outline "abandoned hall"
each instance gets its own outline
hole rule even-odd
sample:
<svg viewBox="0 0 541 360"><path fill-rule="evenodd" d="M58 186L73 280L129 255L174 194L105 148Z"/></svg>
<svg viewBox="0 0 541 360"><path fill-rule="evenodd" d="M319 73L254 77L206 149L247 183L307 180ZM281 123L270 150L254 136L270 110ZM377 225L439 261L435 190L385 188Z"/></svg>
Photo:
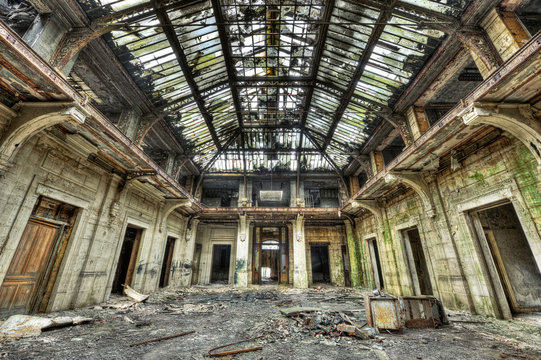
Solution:
<svg viewBox="0 0 541 360"><path fill-rule="evenodd" d="M0 320L0 358L135 358L312 359L444 359L541 358L541 0L0 0ZM240 353L222 354L206 350L250 338ZM21 325L36 327L38 332L20 334ZM136 343L155 338L151 344Z"/></svg>

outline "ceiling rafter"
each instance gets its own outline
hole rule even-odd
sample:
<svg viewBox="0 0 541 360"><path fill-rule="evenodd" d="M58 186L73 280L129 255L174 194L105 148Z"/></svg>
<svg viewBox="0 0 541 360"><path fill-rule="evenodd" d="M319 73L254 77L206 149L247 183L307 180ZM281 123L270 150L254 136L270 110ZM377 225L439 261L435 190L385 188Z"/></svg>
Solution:
<svg viewBox="0 0 541 360"><path fill-rule="evenodd" d="M305 126L311 104L315 86L316 86L317 76L323 52L325 48L326 40L330 22L335 3L335 0L329 0L325 6L325 11L323 17L324 22L321 26L317 46L314 53L314 59L312 64L311 75L312 79L310 85L307 89L302 106L302 112L300 124L301 124L301 131ZM300 162L301 153L300 149L302 148L304 136L301 136L299 143L299 148L296 153L297 161ZM297 167L297 177L299 180L300 174L300 163Z"/></svg>
<svg viewBox="0 0 541 360"><path fill-rule="evenodd" d="M323 149L311 135L303 129L301 131L316 148L318 151L325 159L331 166L338 176L344 187L344 189L348 197L349 197L349 190L343 173L341 170L330 156ZM300 163L299 166L300 168Z"/></svg>
<svg viewBox="0 0 541 360"><path fill-rule="evenodd" d="M203 99L200 94L197 83L195 81L185 54L173 28L167 12L160 4L159 0L152 0L152 3L155 9L156 14L159 21L175 55L192 94L200 112L204 120L218 151L222 151L223 148L220 142L215 128L213 124L213 118L206 108Z"/></svg>
<svg viewBox="0 0 541 360"><path fill-rule="evenodd" d="M220 0L212 0L212 6L220 39L221 47L224 54L224 59L228 78L228 82L230 87L239 129L241 132L241 143L243 162L243 170L246 174L245 138L243 131L244 125L242 117L241 106L236 83L236 74L232 62L232 58L233 58L230 46L228 44L228 38L221 6L220 4Z"/></svg>
<svg viewBox="0 0 541 360"><path fill-rule="evenodd" d="M344 93L341 99L340 105L336 112L321 150L326 151L327 146L329 145L340 120L348 105L354 93L357 84L360 79L376 45L380 38L388 21L392 15L393 5L394 7L398 0L391 0L387 2L385 9L383 9L378 17L377 24L379 25L375 25L360 59L354 74L348 88Z"/></svg>

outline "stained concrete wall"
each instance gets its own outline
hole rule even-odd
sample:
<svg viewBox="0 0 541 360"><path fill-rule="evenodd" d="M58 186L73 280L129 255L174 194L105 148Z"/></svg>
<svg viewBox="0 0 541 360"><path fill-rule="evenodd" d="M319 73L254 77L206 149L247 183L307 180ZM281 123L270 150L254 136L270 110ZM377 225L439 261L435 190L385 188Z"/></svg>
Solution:
<svg viewBox="0 0 541 360"><path fill-rule="evenodd" d="M13 166L2 174L0 197L0 283L4 278L37 199L41 195L74 205L80 209L62 263L48 308L52 311L98 303L108 298L113 280L126 226L131 225L144 229L132 285L137 290L147 292L156 289L158 285L165 243L167 236L183 237L185 220L177 214L170 215L163 230L159 228L163 206L163 195L151 186L134 182L119 193L120 177L110 173L86 160L90 151L87 143L79 138L70 136L65 141L46 133L40 133L21 146L15 157ZM175 251L174 264L182 256L183 246L179 243ZM172 277L171 286L176 285Z"/></svg>
<svg viewBox="0 0 541 360"><path fill-rule="evenodd" d="M541 186L536 162L531 153L516 139L503 137L462 161L457 170L446 169L427 181L436 211L436 217L429 218L418 195L412 189L383 205L384 233L379 233L375 219L369 212L359 219L357 229L359 236L362 270L361 276L365 285L373 286L370 264L365 242L368 238L377 237L386 291L394 294L413 295L413 289L402 239L402 231L413 226L418 227L434 292L449 308L466 309L482 314L498 315L493 293L482 259L477 239L467 211L500 201L510 201L516 211L538 265L541 264L541 240L539 234L541 227Z"/></svg>

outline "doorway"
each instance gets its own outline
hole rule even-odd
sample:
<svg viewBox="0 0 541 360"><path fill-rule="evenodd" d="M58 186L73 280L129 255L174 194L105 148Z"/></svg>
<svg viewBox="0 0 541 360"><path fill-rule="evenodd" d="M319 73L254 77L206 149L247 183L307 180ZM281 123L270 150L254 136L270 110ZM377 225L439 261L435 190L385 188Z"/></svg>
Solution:
<svg viewBox="0 0 541 360"><path fill-rule="evenodd" d="M35 206L24 230L21 239L9 266L0 290L0 313L5 316L20 313L32 313L46 310L68 243L69 239L78 210L76 207L44 197L40 197Z"/></svg>
<svg viewBox="0 0 541 360"><path fill-rule="evenodd" d="M506 203L470 213L476 231L481 244L483 254L494 289L498 293L503 293L500 300L506 302L512 313L535 311L541 310L541 274L520 222L514 208L511 203ZM500 301L500 307L504 310Z"/></svg>
<svg viewBox="0 0 541 360"><path fill-rule="evenodd" d="M231 245L216 244L213 246L212 261L211 274L210 283L216 283L225 284L229 283L230 263Z"/></svg>
<svg viewBox="0 0 541 360"><path fill-rule="evenodd" d="M142 229L128 226L126 230L121 250L118 261L112 289L112 293L122 294L124 289L124 285L132 286L132 284L141 238L143 230Z"/></svg>
<svg viewBox="0 0 541 360"><path fill-rule="evenodd" d="M172 237L168 237L167 239L161 273L159 285L162 288L168 286L169 282L170 273L172 260L174 249L176 239Z"/></svg>
<svg viewBox="0 0 541 360"><path fill-rule="evenodd" d="M419 232L416 226L402 231L402 236L411 278L415 295L433 295L433 291L431 283L425 256L423 249Z"/></svg>
<svg viewBox="0 0 541 360"><path fill-rule="evenodd" d="M284 284L288 282L288 240L286 227L271 227L255 226L254 231L252 253L252 284Z"/></svg>
<svg viewBox="0 0 541 360"><path fill-rule="evenodd" d="M384 285L382 269L380 259L378 247L376 238L372 238L367 240L368 241L370 256L375 287L380 290L384 290Z"/></svg>
<svg viewBox="0 0 541 360"><path fill-rule="evenodd" d="M330 276L329 255L328 244L311 244L310 246L311 252L312 282L313 284L320 283L330 283Z"/></svg>

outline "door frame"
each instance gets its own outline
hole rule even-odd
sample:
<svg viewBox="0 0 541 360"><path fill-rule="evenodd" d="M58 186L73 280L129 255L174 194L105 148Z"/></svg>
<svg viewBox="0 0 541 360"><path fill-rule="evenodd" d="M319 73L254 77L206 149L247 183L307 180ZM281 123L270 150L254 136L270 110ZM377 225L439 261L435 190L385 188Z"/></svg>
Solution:
<svg viewBox="0 0 541 360"><path fill-rule="evenodd" d="M364 240L366 243L370 260L370 269L375 288L379 290L384 290L386 281L383 274L383 267L381 259L381 251L378 242L378 237L374 234L369 234L364 237ZM374 253L373 246L371 246L372 240L376 244L378 251L378 255L376 260L376 254ZM379 261L381 273L380 274L377 268L377 264L378 263L374 264L374 260ZM376 279L376 272L378 276ZM383 286L380 284L383 283Z"/></svg>
<svg viewBox="0 0 541 360"><path fill-rule="evenodd" d="M471 216L471 213L502 205L509 202L513 207L532 253L537 266L541 271L541 237L532 218L527 206L514 179L510 179L501 183L490 186L485 193L477 196L465 201L458 203L457 208L459 214L459 221L471 239L475 251L469 256L474 255L477 259L476 266L482 275L482 280L488 292L494 315L506 319L512 319L513 315L505 294L501 281L497 275L497 270L491 255L488 257L484 254L490 254L487 240L483 237L478 236L475 223Z"/></svg>
<svg viewBox="0 0 541 360"><path fill-rule="evenodd" d="M227 284L231 284L231 274L233 270L234 272L233 261L234 257L233 252L233 246L234 245L229 242L222 242L219 241L215 242L211 242L210 261L210 266L209 283L212 284L213 282L212 278L214 262L214 256L215 246L230 246L229 263L229 267L227 277Z"/></svg>
<svg viewBox="0 0 541 360"><path fill-rule="evenodd" d="M318 247L318 246L327 248L327 255L328 265L329 275L329 279L328 284L332 284L334 279L332 277L331 266L331 262L330 249L331 243L329 242L320 242L314 241L316 242L308 242L309 251L310 257L310 269L311 273L312 283L314 283L313 278L312 254L312 246Z"/></svg>
<svg viewBox="0 0 541 360"><path fill-rule="evenodd" d="M278 268L277 270L278 274L278 284L281 285L290 283L289 275L290 269L290 252L289 229L286 224L261 224L257 223L253 225L251 242L249 247L250 251L250 262L251 284L256 284L261 284L261 272L262 250L263 238L262 236L258 244L259 250L259 269L258 273L259 281L255 283L253 278L255 262L254 261L254 256L256 249L254 245L257 239L257 232L259 228L279 228ZM281 276L282 259L281 257L284 244L286 248L285 252L287 256L286 263L286 278L285 283L282 283ZM282 229L285 229L284 234L284 239L282 239Z"/></svg>
<svg viewBox="0 0 541 360"><path fill-rule="evenodd" d="M428 295L421 292L419 278L417 274L417 269L415 265L415 261L408 232L412 230L418 230L420 246L423 253L423 259L428 273L427 274L430 284L429 284L433 295L437 295L437 292L434 281L435 277L433 273L432 263L430 262L428 254L428 249L419 229L420 228L415 225L409 227L398 229L402 243L403 250L410 280L412 285L413 294L417 296Z"/></svg>
<svg viewBox="0 0 541 360"><path fill-rule="evenodd" d="M22 200L18 211L4 242L0 244L0 284L4 283L3 282L21 239L29 219L40 196L43 196L78 208L79 209L75 217L67 245L63 256L59 266L57 275L51 290L51 294L46 307L47 311L51 311L55 309L59 301L65 302L66 293L57 291L60 284L69 284L70 289L76 290L80 280L79 271L64 271L67 269L77 268L77 264L79 264L80 270L84 270L78 256L80 248L84 240L82 234L84 233L86 224L89 216L89 209L91 202L66 192L41 183L40 177L35 177L29 185L27 194Z"/></svg>

